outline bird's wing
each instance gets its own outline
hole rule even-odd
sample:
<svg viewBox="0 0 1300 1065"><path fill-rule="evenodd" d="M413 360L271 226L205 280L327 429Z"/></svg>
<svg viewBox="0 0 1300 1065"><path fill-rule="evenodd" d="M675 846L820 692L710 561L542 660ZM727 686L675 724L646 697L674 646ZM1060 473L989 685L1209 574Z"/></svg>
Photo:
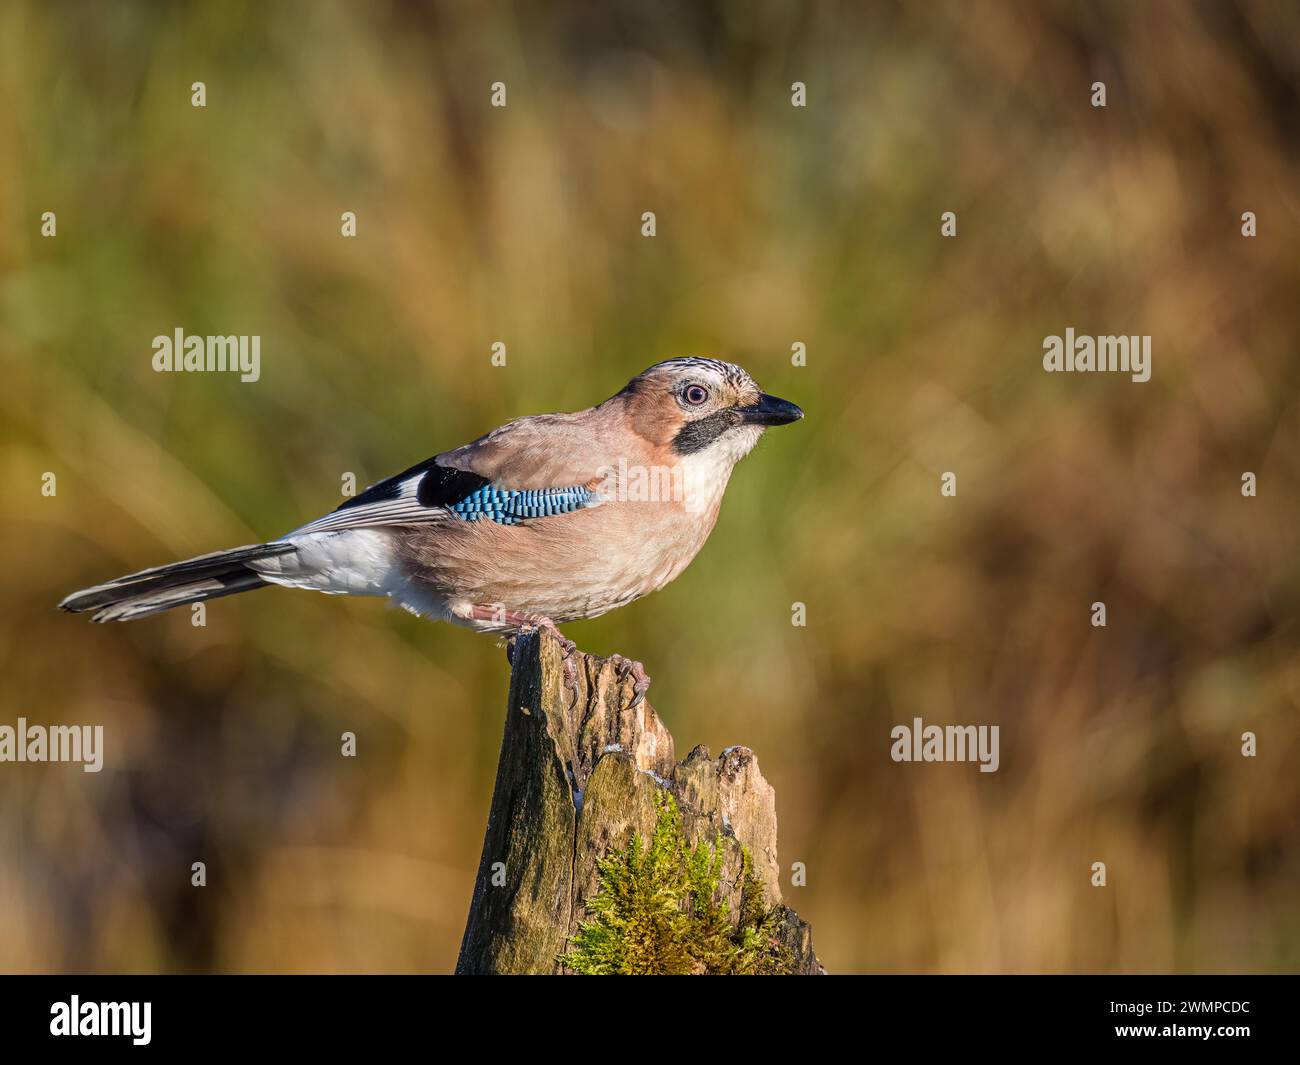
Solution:
<svg viewBox="0 0 1300 1065"><path fill-rule="evenodd" d="M579 485L592 485L606 476L609 469L616 467L618 459L617 434L612 432L602 407L573 414L546 414L517 419L464 446L436 456L437 465L483 477L495 487L508 490L524 490Z"/></svg>
<svg viewBox="0 0 1300 1065"><path fill-rule="evenodd" d="M436 456L376 484L340 505L336 510L296 530L281 539L313 533L380 526L421 524L451 520L491 520L503 524L514 524L598 505L602 500L595 487L605 475L606 463L599 432L574 420L575 415L540 415L511 422L471 443Z"/></svg>
<svg viewBox="0 0 1300 1065"><path fill-rule="evenodd" d="M356 496L345 501L334 511L286 535L283 539L290 539L304 534L389 525L414 524L447 520L455 516L449 508L487 484L482 477L439 466L435 456L400 473L374 484Z"/></svg>

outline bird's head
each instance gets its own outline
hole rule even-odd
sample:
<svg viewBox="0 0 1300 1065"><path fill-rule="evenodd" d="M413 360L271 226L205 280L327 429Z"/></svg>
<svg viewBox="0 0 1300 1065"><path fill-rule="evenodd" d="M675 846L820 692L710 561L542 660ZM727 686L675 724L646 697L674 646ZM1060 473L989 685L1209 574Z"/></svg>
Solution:
<svg viewBox="0 0 1300 1065"><path fill-rule="evenodd" d="M667 446L678 456L705 456L735 463L752 449L767 427L791 423L803 417L803 411L793 403L764 393L746 370L734 364L706 357L685 357L659 362L631 380L620 395L626 397L635 429L648 440Z"/></svg>

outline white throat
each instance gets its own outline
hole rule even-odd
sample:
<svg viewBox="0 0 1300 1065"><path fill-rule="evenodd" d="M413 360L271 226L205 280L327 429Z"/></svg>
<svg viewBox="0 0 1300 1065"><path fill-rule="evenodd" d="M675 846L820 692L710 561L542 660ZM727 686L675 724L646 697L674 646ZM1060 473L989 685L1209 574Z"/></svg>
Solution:
<svg viewBox="0 0 1300 1065"><path fill-rule="evenodd" d="M685 509L691 513L706 513L719 505L735 465L751 451L762 436L763 428L759 426L744 426L731 430L700 451L684 456L681 461Z"/></svg>

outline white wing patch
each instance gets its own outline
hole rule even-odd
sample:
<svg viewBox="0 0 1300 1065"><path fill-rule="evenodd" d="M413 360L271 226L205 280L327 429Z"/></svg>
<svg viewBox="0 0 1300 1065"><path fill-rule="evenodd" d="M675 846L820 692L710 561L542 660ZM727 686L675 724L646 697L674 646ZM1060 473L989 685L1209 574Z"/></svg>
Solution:
<svg viewBox="0 0 1300 1065"><path fill-rule="evenodd" d="M281 540L294 540L304 534L391 525L396 525L446 520L453 517L445 507L430 507L420 503L417 497L420 482L425 474L424 470L413 474L402 481L396 497L338 509L283 536Z"/></svg>

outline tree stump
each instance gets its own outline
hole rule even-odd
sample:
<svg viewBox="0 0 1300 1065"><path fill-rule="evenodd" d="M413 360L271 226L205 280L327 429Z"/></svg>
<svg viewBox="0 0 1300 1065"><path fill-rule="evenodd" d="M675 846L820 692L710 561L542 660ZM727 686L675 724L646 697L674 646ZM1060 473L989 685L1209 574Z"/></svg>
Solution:
<svg viewBox="0 0 1300 1065"><path fill-rule="evenodd" d="M647 700L631 710L632 684L610 661L574 650L579 697L564 679L562 647L552 634L528 632L516 638L503 741L482 854L456 970L461 974L570 972L562 958L588 914L587 904L601 888L600 859L630 847L633 836L649 841L670 795L684 841L709 847L721 862L717 893L734 930L747 903L743 892L761 882L768 914L762 933L788 963L782 970L806 975L824 972L812 950L811 928L780 900L775 793L761 774L752 750L731 746L715 759L700 745L678 764L673 738Z"/></svg>

